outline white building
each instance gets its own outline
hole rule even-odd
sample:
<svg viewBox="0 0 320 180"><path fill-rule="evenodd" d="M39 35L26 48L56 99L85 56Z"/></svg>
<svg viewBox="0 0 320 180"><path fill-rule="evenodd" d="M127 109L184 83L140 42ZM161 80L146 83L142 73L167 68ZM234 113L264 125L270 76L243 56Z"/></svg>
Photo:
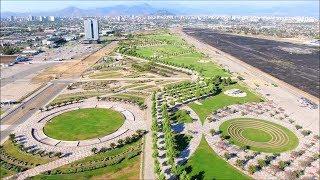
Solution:
<svg viewBox="0 0 320 180"><path fill-rule="evenodd" d="M53 22L54 20L55 22L55 17L54 16L50 16L49 15L48 20Z"/></svg>
<svg viewBox="0 0 320 180"><path fill-rule="evenodd" d="M84 21L84 26L85 40L88 41L99 41L99 28L98 21L95 19L87 19L85 20Z"/></svg>

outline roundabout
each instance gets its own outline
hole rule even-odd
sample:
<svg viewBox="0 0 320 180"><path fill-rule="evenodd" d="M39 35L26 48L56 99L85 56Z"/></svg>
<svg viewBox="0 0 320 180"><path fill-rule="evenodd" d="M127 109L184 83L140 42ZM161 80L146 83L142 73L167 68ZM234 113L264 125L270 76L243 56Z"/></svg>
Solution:
<svg viewBox="0 0 320 180"><path fill-rule="evenodd" d="M282 152L294 149L298 146L298 139L295 134L288 129L280 125L267 121L258 119L250 118L237 118L235 119L227 120L221 124L219 128L222 133L222 135L232 143L239 146L249 148L249 149L261 152Z"/></svg>
<svg viewBox="0 0 320 180"><path fill-rule="evenodd" d="M44 133L49 137L56 139L62 140L73 141L82 140L105 136L114 132L122 126L125 120L125 118L121 113L111 109L99 108L84 108L86 109L81 109L69 111L63 113L59 115L54 117L47 122L43 129Z"/></svg>

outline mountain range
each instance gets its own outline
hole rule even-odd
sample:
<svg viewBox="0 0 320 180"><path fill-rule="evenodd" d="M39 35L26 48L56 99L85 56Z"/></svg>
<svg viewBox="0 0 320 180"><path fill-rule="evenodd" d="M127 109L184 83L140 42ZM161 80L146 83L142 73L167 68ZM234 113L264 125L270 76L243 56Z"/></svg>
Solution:
<svg viewBox="0 0 320 180"><path fill-rule="evenodd" d="M6 12L1 12L1 17L20 16L26 16L30 15L39 16L52 16L67 17L71 17L98 16L109 16L130 15L175 15L176 10L171 10L159 8L152 7L151 5L147 4L141 4L139 5L128 6L126 5L119 5L115 6L98 8L88 9L82 9L75 7L68 7L57 11L39 12L26 13Z"/></svg>
<svg viewBox="0 0 320 180"><path fill-rule="evenodd" d="M1 10L1 17L4 18L12 16L29 16L27 15L42 16L75 17L75 16L79 17L92 16L107 16L130 15L250 15L257 16L255 15L266 16L310 16L318 18L319 16L319 12L316 7L308 5L292 6L275 6L269 7L259 6L245 6L220 4L216 5L206 6L186 6L182 4L176 5L169 5L160 7L156 6L152 6L146 3L134 5L120 5L94 8L90 9L83 9L76 7L68 7L60 10L54 11L23 13L13 12L6 12L5 9Z"/></svg>

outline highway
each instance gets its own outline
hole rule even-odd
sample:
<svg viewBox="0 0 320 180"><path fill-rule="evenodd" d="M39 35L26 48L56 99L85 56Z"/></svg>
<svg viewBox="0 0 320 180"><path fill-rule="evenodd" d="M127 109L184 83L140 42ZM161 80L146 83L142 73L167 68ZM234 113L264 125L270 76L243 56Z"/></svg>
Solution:
<svg viewBox="0 0 320 180"><path fill-rule="evenodd" d="M65 88L66 88L69 83L65 82L66 83L60 82L53 82L53 84L49 86L45 89L30 99L25 102L21 103L18 107L6 116L1 119L1 126L7 126L7 128L3 131L1 131L1 142L3 142L10 133L20 124L24 122L29 118L37 111L46 104L53 98L57 95Z"/></svg>
<svg viewBox="0 0 320 180"><path fill-rule="evenodd" d="M60 63L58 62L51 62L49 63L45 63L35 67L31 68L28 69L15 74L5 78L1 79L0 82L1 86L0 87L2 87L15 81L21 79L25 78L25 77L35 73L49 67L52 67L52 65Z"/></svg>

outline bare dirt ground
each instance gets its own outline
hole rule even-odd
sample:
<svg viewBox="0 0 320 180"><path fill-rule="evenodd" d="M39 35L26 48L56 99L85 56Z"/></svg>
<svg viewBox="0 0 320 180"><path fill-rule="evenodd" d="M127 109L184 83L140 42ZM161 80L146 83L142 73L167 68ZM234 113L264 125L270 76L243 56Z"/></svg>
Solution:
<svg viewBox="0 0 320 180"><path fill-rule="evenodd" d="M16 59L17 55L1 55L0 58L0 64L9 64L9 63L14 61Z"/></svg>
<svg viewBox="0 0 320 180"><path fill-rule="evenodd" d="M224 52L221 51L214 47L199 41L198 39L192 37L187 35L180 29L171 29L172 32L180 35L188 42L196 47L199 51L203 52L213 59L216 63L220 64L228 69L236 75L241 75L245 79L244 81L248 86L264 96L266 98L274 102L282 107L286 109L286 111L299 121L298 123L302 124L304 128L312 130L318 133L319 129L319 109L310 109L307 107L302 107L298 100L301 97L306 97L310 99L319 104L319 99L300 90L284 82L257 69ZM271 83L276 83L279 87L274 87Z"/></svg>
<svg viewBox="0 0 320 180"><path fill-rule="evenodd" d="M319 49L305 45L301 45L271 40L234 35L219 32L206 29L186 28L182 30L187 34L196 38L203 42L213 46L218 49L231 55L250 65L259 69L289 84L305 91L314 96L319 97L320 84L319 81Z"/></svg>
<svg viewBox="0 0 320 180"><path fill-rule="evenodd" d="M117 45L117 44L116 40L110 44L102 48L96 52L86 57L76 60L68 62L67 61L62 64L57 65L46 70L41 73L32 80L35 82L46 82L53 79L58 79L63 78L61 79L75 78L79 77L86 69L94 64L102 58L102 57L111 52L115 49Z"/></svg>

